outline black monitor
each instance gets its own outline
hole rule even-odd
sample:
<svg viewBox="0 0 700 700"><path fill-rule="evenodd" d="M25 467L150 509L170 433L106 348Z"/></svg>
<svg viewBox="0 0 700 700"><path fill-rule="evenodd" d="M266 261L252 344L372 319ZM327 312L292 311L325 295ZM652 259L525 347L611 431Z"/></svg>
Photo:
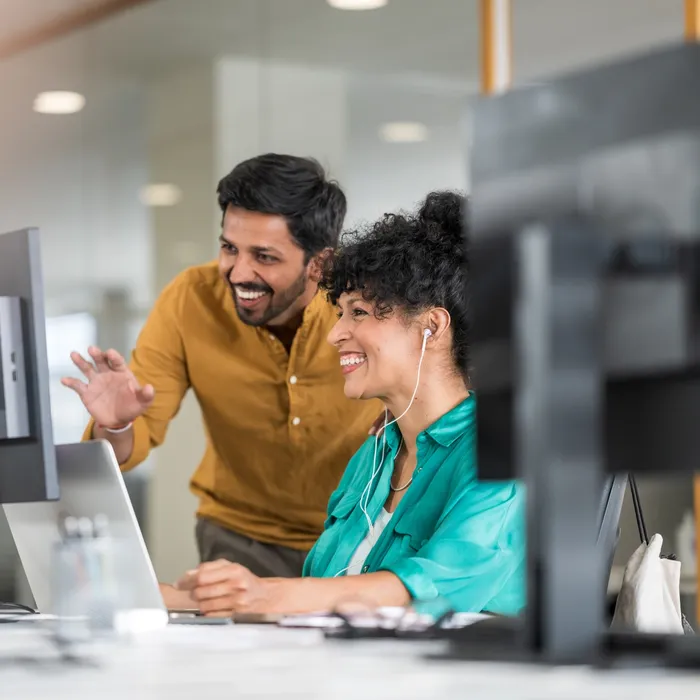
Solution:
<svg viewBox="0 0 700 700"><path fill-rule="evenodd" d="M696 471L700 445L696 416L700 415L700 97L688 88L700 66L700 45L681 45L566 76L497 97L479 100L474 110L471 161L472 196L470 217L474 384L480 397L480 470L482 478L511 478L519 473L512 436L516 411L512 393L522 373L516 347L521 298L522 234L533 225L594 231L602 239L598 247L602 317L597 351L605 384L605 468L611 472ZM575 282L570 283L549 311L564 316L576 311Z"/></svg>
<svg viewBox="0 0 700 700"><path fill-rule="evenodd" d="M473 382L477 396L479 476L483 479L523 478L528 498L528 596L522 648L538 657L563 662L590 660L600 648L603 624L605 562L596 544L596 519L606 472L696 472L700 451L700 92L692 88L700 71L700 45L681 44L475 102L472 115L470 234L470 290L473 315Z"/></svg>
<svg viewBox="0 0 700 700"><path fill-rule="evenodd" d="M40 235L38 229L27 229L0 235L0 504L57 500L59 493L51 418L44 304L44 295L40 248Z"/></svg>

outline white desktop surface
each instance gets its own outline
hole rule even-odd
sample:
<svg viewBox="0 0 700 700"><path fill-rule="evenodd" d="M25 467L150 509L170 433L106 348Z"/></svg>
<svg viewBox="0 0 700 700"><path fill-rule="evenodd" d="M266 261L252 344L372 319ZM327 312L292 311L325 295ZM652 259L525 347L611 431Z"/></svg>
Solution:
<svg viewBox="0 0 700 700"><path fill-rule="evenodd" d="M395 699L544 700L653 700L670 696L675 700L697 700L700 696L700 676L654 670L599 672L584 668L548 668L497 664L425 661L420 654L440 648L429 643L401 643L393 641L353 642L325 642L320 632L245 626L171 626L159 632L143 634L130 644L104 648L94 667L86 666L27 663L26 658L50 658L55 655L50 644L26 626L0 625L0 696L9 700L180 700L285 698L290 700Z"/></svg>

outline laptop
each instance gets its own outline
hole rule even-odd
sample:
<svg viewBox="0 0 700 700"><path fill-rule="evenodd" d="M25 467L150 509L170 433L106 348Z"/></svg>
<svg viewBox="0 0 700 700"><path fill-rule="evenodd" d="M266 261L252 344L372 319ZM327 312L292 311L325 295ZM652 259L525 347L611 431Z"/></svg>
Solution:
<svg viewBox="0 0 700 700"><path fill-rule="evenodd" d="M59 501L34 503L8 504L3 506L38 612L54 616L57 612L52 596L52 549L60 537L60 524L66 516L94 518L98 516L106 516L114 548L117 607L123 624L131 631L161 628L170 622L210 622L210 618L200 617L193 611L167 611L159 590L158 581L111 445L105 440L56 445L56 452L60 497Z"/></svg>

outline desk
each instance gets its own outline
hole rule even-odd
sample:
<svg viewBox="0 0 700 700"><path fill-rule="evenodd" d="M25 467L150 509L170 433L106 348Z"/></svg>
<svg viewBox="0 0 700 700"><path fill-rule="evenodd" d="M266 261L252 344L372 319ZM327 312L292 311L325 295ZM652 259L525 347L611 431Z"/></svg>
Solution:
<svg viewBox="0 0 700 700"><path fill-rule="evenodd" d="M394 641L356 642L328 642L316 631L282 630L270 627L198 627L172 626L162 631L141 636L132 644L110 649L97 666L39 666L8 660L25 654L50 656L51 646L29 629L8 625L0 627L0 684L2 698L21 700L193 700L283 698L287 700L368 700L415 699L527 700L641 700L671 697L675 700L696 700L700 695L700 676L653 671L603 673L581 668L553 669L490 664L425 661L421 654L439 649L439 643L401 643Z"/></svg>

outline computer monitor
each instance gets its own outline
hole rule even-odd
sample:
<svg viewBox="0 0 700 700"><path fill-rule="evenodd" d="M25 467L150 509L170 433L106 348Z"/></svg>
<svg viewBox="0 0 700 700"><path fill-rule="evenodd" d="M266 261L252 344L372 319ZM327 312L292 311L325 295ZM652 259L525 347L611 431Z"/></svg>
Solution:
<svg viewBox="0 0 700 700"><path fill-rule="evenodd" d="M59 498L59 490L51 419L41 256L39 231L33 228L0 234L0 504L53 500Z"/></svg>
<svg viewBox="0 0 700 700"><path fill-rule="evenodd" d="M679 44L475 102L472 114L470 233L470 292L473 315L473 382L477 396L479 478L525 480L527 499L527 604L522 647L538 657L562 663L590 661L600 649L603 628L605 560L594 539L605 472L696 472L700 450L700 250L700 92L690 89L700 72L700 45Z"/></svg>
<svg viewBox="0 0 700 700"><path fill-rule="evenodd" d="M496 97L477 100L472 117L470 240L470 292L473 310L473 379L479 398L479 466L481 478L505 479L518 476L514 393L522 376L518 331L523 302L522 277L524 268L522 238L534 226L557 228L555 236L576 227L582 240L573 245L585 250L586 231L599 237L600 320L598 352L604 397L604 461L607 472L696 472L700 445L697 417L700 413L700 108L700 98L689 88L700 67L700 45L681 44L572 74ZM548 309L562 326L581 306L573 277L565 284L554 281L560 292ZM555 341L568 344L572 358L579 348L574 337L564 335Z"/></svg>

